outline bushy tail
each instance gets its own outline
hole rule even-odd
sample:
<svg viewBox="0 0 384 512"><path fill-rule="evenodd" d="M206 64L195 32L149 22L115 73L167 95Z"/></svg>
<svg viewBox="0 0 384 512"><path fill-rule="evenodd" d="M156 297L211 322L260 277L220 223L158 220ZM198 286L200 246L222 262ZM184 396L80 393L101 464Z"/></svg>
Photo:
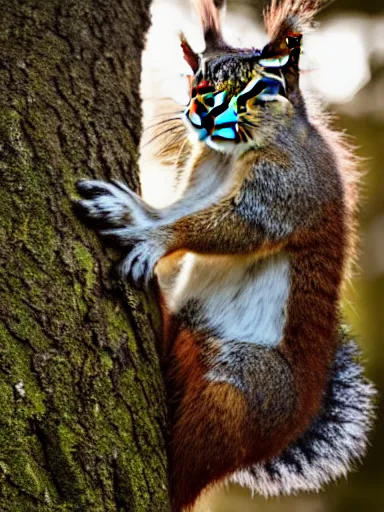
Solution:
<svg viewBox="0 0 384 512"><path fill-rule="evenodd" d="M301 437L286 448L281 454L266 462L258 464L234 474L229 480L247 487L266 497L280 495L294 494L300 491L318 491L325 484L347 473L355 461L365 454L368 442L367 438L372 426L374 414L373 398L375 394L374 387L363 377L363 368L358 361L359 350L354 342L349 341L342 344L337 353L328 387L325 396L322 410L310 427Z"/></svg>

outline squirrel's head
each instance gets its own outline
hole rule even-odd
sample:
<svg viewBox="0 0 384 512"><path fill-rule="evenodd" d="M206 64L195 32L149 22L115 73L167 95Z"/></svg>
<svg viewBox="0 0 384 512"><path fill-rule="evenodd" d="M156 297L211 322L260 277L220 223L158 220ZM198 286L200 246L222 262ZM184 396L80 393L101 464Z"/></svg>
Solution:
<svg viewBox="0 0 384 512"><path fill-rule="evenodd" d="M242 144L244 148L254 145L263 145L272 137L276 137L276 130L285 125L296 115L305 115L305 107L299 84L299 62L303 32L310 26L313 17L324 2L320 0L273 0L264 14L264 21L270 41L262 50L233 48L226 44L222 35L220 19L220 12L226 0L198 0L206 47L202 54L196 54L182 35L181 44L185 58L193 73L190 77L191 91L189 104L185 112L185 117L193 135L215 149L228 152L234 150L234 145Z"/></svg>

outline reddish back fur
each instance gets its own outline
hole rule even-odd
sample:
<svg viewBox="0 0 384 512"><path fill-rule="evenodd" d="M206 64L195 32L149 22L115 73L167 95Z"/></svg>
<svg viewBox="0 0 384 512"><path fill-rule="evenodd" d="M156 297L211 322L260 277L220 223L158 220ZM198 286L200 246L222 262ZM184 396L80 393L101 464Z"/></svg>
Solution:
<svg viewBox="0 0 384 512"><path fill-rule="evenodd" d="M190 510L201 491L235 470L244 459L245 454L250 453L252 440L251 427L248 421L248 408L244 395L232 385L224 382L209 382L204 376L208 370L203 361L200 342L195 333L185 329L179 333L175 342L172 357L177 361L176 374L171 375L171 380L178 383L177 390L182 389L178 405L171 438L170 452L172 511L177 512Z"/></svg>

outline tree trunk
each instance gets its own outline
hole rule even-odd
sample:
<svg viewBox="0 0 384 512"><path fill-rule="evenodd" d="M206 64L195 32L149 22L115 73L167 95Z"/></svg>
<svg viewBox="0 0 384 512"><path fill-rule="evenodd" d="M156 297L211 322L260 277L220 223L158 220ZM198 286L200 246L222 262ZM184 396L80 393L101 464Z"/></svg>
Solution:
<svg viewBox="0 0 384 512"><path fill-rule="evenodd" d="M99 511L160 512L168 510L167 474L165 449L166 409L163 384L154 343L160 320L155 301L111 278L110 270L117 255L103 248L96 236L82 226L72 213L70 200L75 194L75 183L79 178L124 179L134 188L138 188L137 165L138 145L141 129L139 88L143 42L149 23L149 0L1 0L0 63L0 440L0 510L5 511Z"/></svg>

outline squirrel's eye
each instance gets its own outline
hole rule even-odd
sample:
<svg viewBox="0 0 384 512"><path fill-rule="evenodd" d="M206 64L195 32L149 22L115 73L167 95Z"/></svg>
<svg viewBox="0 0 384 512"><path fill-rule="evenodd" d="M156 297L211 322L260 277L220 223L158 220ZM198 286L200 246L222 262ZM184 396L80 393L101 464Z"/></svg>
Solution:
<svg viewBox="0 0 384 512"><path fill-rule="evenodd" d="M303 35L295 33L297 34L289 34L286 39L286 43L288 48L291 50L297 48L301 48L302 36Z"/></svg>
<svg viewBox="0 0 384 512"><path fill-rule="evenodd" d="M257 62L263 67L271 67L269 68L278 67L282 67L286 65L289 60L289 54L288 54L281 57L267 58L261 59Z"/></svg>
<svg viewBox="0 0 384 512"><path fill-rule="evenodd" d="M203 96L204 104L208 107L212 107L215 105L215 101L214 97L212 93L208 93L210 94L206 94Z"/></svg>

